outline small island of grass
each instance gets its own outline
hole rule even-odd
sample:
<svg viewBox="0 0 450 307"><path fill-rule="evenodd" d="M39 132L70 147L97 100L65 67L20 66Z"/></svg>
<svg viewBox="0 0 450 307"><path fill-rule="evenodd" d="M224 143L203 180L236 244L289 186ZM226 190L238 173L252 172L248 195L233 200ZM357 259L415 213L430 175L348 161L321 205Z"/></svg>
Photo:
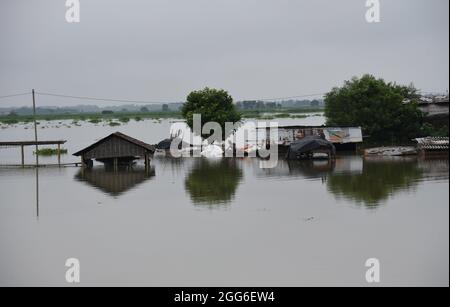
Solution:
<svg viewBox="0 0 450 307"><path fill-rule="evenodd" d="M47 148L42 148L37 151L38 156L51 156L61 154L67 154L69 150L65 149L61 149ZM36 151L34 151L33 154L36 154Z"/></svg>

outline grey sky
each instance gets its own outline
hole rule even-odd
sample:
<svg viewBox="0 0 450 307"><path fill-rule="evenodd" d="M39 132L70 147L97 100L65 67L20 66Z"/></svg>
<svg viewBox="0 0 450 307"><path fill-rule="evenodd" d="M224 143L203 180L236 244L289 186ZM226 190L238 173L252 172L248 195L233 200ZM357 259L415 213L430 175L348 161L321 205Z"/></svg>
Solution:
<svg viewBox="0 0 450 307"><path fill-rule="evenodd" d="M65 0L0 0L0 96L35 88L39 91L84 96L93 96L156 101L182 101L190 91L208 86L227 89L236 100L290 96L325 92L355 75L370 73L388 80L408 84L412 82L423 91L446 91L449 83L449 0L381 0L381 24L368 24L365 20L365 0L146 0L81 0L81 22L69 24L65 20ZM89 102L40 97L39 105L69 105ZM28 103L23 97L0 100L0 106Z"/></svg>

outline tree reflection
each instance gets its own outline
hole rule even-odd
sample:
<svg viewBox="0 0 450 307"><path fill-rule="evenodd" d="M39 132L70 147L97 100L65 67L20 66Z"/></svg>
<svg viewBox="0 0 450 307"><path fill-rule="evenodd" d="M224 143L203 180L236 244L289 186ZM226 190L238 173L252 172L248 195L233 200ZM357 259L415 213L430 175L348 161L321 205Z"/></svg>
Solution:
<svg viewBox="0 0 450 307"><path fill-rule="evenodd" d="M279 179L292 178L290 179L303 178L313 179L320 178L325 179L329 173L333 172L335 165L335 161L326 159L327 160L278 160L276 167L272 168L261 168L258 162L254 164L254 169L257 177L262 178L270 178Z"/></svg>
<svg viewBox="0 0 450 307"><path fill-rule="evenodd" d="M227 204L233 199L237 188L242 178L242 171L238 165L237 159L227 159L211 160L202 158L196 159L196 160L192 169L185 179L185 189L189 193L194 204L204 204L208 205Z"/></svg>
<svg viewBox="0 0 450 307"><path fill-rule="evenodd" d="M387 200L390 196L399 191L414 189L417 185L418 180L423 177L423 171L418 166L416 159L401 159L364 160L362 173L334 173L329 176L327 180L328 190L336 196L346 198L358 203L362 203L371 208L377 207L381 203Z"/></svg>

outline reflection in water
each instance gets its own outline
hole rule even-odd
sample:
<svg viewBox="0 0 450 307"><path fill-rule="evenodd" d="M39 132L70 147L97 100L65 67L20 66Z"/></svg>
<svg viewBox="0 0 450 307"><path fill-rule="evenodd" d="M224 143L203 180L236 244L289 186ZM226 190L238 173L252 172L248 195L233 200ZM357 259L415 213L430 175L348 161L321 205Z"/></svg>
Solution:
<svg viewBox="0 0 450 307"><path fill-rule="evenodd" d="M256 168L256 174L258 178L292 179L302 178L313 179L321 178L324 179L335 169L336 164L334 160L323 159L325 160L279 160L275 168Z"/></svg>
<svg viewBox="0 0 450 307"><path fill-rule="evenodd" d="M291 175L297 174L301 174L303 176L307 178L324 178L334 170L335 166L335 160L307 160L303 161L287 160L289 171Z"/></svg>
<svg viewBox="0 0 450 307"><path fill-rule="evenodd" d="M76 180L85 182L113 196L118 196L139 184L155 176L155 169L146 170L142 167L128 168L119 168L119 170L115 171L111 169L103 167L95 167L91 169L81 169L76 173L75 178Z"/></svg>
<svg viewBox="0 0 450 307"><path fill-rule="evenodd" d="M387 200L395 194L401 191L413 191L425 175L433 177L432 171L428 169L420 167L416 158L383 158L381 159L365 159L363 165L363 169L362 173L335 173L330 176L327 181L327 186L328 190L339 198L343 197L358 204L362 203L369 208L377 207L381 203ZM447 173L448 171L448 162L447 164Z"/></svg>
<svg viewBox="0 0 450 307"><path fill-rule="evenodd" d="M414 191L420 181L427 180L448 180L448 174L449 168L448 159L419 159L415 157L391 157L370 159L357 156L340 157L334 162L324 160L300 161L288 161L282 160L278 161L277 167L272 169L256 169L257 177L282 180L296 180L300 178L313 179L321 179L322 183L326 184L327 190L339 199L343 198L357 204L363 204L369 208L376 207L397 193L403 191Z"/></svg>
<svg viewBox="0 0 450 307"><path fill-rule="evenodd" d="M38 220L39 218L39 168L37 167L35 168L36 184L36 195L35 193L36 199L36 216Z"/></svg>
<svg viewBox="0 0 450 307"><path fill-rule="evenodd" d="M184 175L185 167L185 165L189 163L187 162L191 159L180 158L176 158L168 156L156 156L153 158L154 162L158 162L158 174L171 173L173 177L176 177Z"/></svg>
<svg viewBox="0 0 450 307"><path fill-rule="evenodd" d="M226 158L215 160L210 160L202 158L196 159L192 169L186 177L185 182L185 190L189 193L194 204L204 204L208 205L221 204L226 204L233 200L237 188L242 178L242 171L239 166L237 160L232 158Z"/></svg>
<svg viewBox="0 0 450 307"><path fill-rule="evenodd" d="M365 158L358 156L340 156L335 161L325 160L307 160L301 161L279 160L275 168L260 168L260 160L255 158L238 159L230 158L218 159L192 158L165 158L154 159L161 181L170 186L180 178L184 178L184 191L188 193L193 204L207 206L211 209L230 204L234 199L245 172L253 171L255 176L260 180L275 180L280 181L291 180L298 181L299 188L304 180L313 181L322 186L324 193L328 192L338 199L343 199L352 203L364 205L368 208L374 208L394 197L401 191L414 192L420 182L425 181L448 180L448 158L440 159L425 159L414 157L405 157ZM137 168L128 170L110 171L103 168L79 170L75 177L78 181L83 181L113 196L117 196L154 176L154 168L150 173L146 173L144 168ZM268 193L277 192L275 185ZM244 182L251 185L252 180Z"/></svg>

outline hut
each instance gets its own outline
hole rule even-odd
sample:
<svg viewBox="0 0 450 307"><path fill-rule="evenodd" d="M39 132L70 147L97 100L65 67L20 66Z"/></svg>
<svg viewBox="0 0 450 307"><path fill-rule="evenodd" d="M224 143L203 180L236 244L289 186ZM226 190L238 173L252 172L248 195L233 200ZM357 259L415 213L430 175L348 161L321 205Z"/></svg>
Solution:
<svg viewBox="0 0 450 307"><path fill-rule="evenodd" d="M121 133L120 132L116 132L73 154L75 156L80 156L83 167L87 166L92 167L94 159L103 163L108 166L112 166L115 170L121 165L130 165L137 159L144 159L147 170L150 162L150 158L153 154L155 150L154 146L148 144Z"/></svg>
<svg viewBox="0 0 450 307"><path fill-rule="evenodd" d="M307 159L314 158L316 154L325 154L328 159L334 158L336 150L334 145L330 142L319 136L308 136L298 140L294 141L289 145L288 150L286 157L288 159Z"/></svg>
<svg viewBox="0 0 450 307"><path fill-rule="evenodd" d="M264 143L268 144L273 142L278 144L278 148L281 152L285 152L288 150L291 143L301 140L306 137L318 136L332 143L335 147L337 151L355 151L357 148L357 144L362 143L363 141L362 131L361 127L340 127L318 126L304 126L297 125L293 126L281 126L277 128L277 140L271 134L271 127L262 127L257 129L261 130L265 130L265 132L258 132L257 137L258 144Z"/></svg>

